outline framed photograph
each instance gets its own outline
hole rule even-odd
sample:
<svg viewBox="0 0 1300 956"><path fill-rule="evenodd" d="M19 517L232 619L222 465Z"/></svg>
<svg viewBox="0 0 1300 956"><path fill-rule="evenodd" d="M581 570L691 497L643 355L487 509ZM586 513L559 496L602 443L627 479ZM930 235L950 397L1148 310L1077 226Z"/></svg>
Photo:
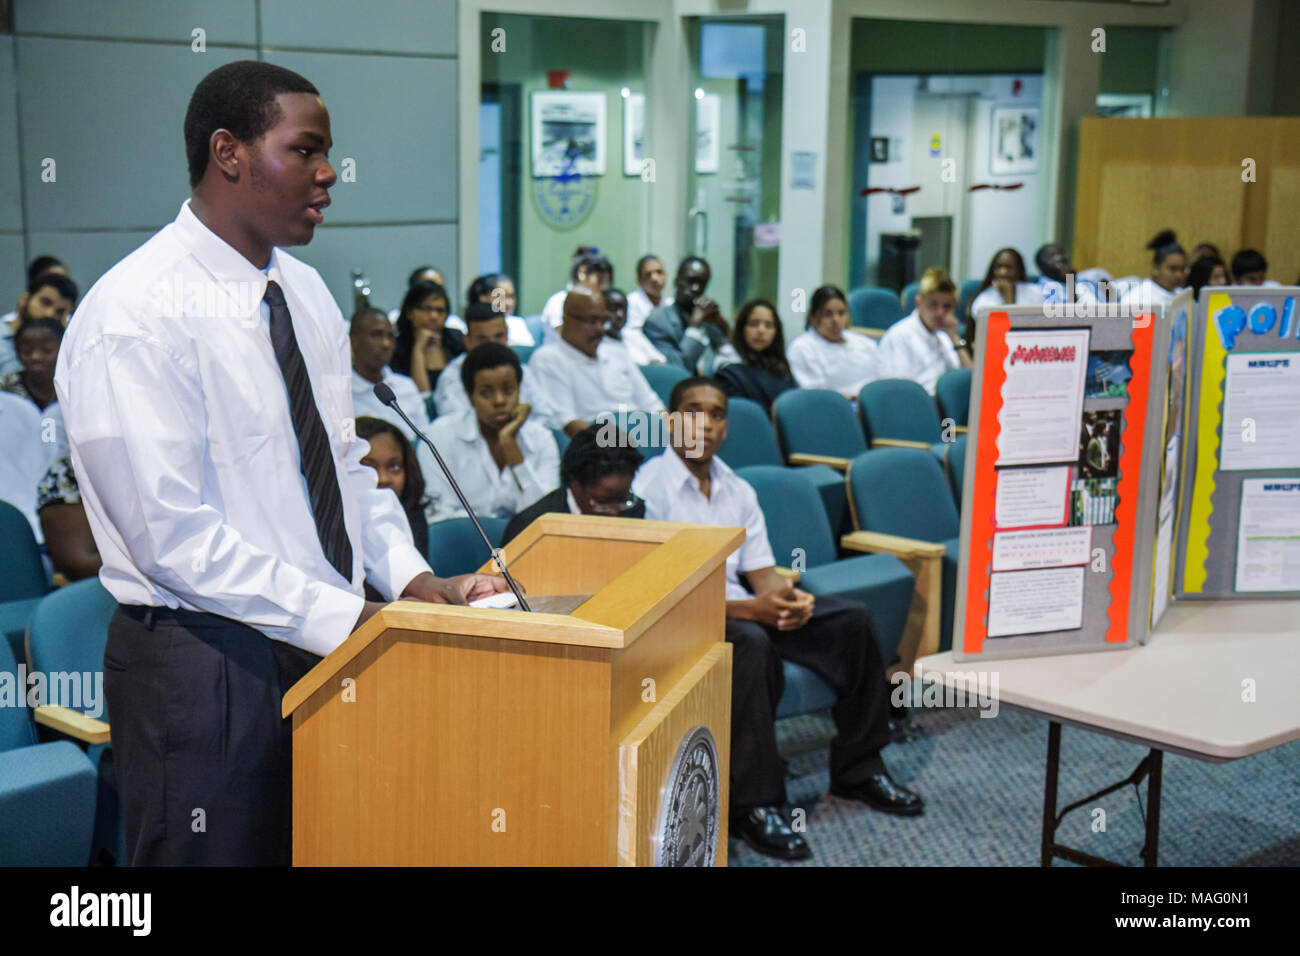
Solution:
<svg viewBox="0 0 1300 956"><path fill-rule="evenodd" d="M885 163L889 162L889 139L886 137L870 137L870 163Z"/></svg>
<svg viewBox="0 0 1300 956"><path fill-rule="evenodd" d="M623 171L625 176L639 176L645 153L644 135L645 119L645 96L640 93L632 93L623 99Z"/></svg>
<svg viewBox="0 0 1300 956"><path fill-rule="evenodd" d="M532 173L535 178L569 175L589 176L605 174L606 97L602 92L538 91L531 95L531 129Z"/></svg>
<svg viewBox="0 0 1300 956"><path fill-rule="evenodd" d="M1152 98L1150 94L1098 94L1096 101L1097 116L1112 118L1150 118L1152 108Z"/></svg>
<svg viewBox="0 0 1300 956"><path fill-rule="evenodd" d="M1038 164L1038 152L1040 112L1037 107L1006 106L994 108L991 112L991 152L990 171L992 175L1011 175L1036 172Z"/></svg>
<svg viewBox="0 0 1300 956"><path fill-rule="evenodd" d="M717 94L707 94L695 102L697 108L695 169L696 173L717 173L720 165L721 106L721 97Z"/></svg>

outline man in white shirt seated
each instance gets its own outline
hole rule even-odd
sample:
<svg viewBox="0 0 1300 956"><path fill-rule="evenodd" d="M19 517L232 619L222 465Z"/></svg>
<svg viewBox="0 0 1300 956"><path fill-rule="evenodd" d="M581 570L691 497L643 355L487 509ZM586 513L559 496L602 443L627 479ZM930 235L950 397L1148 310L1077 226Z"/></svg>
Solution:
<svg viewBox="0 0 1300 956"><path fill-rule="evenodd" d="M594 247L580 247L575 253L570 269L570 279L564 288L552 294L545 303L541 314L545 331L543 344L548 344L556 340L563 317L564 304L567 294L575 288L585 288L598 294L613 282L613 267L611 262Z"/></svg>
<svg viewBox="0 0 1300 956"><path fill-rule="evenodd" d="M909 316L890 327L880 341L879 352L881 361L892 377L909 379L918 382L933 396L938 379L947 371L971 365L971 356L966 343L959 335L956 311L956 285L944 269L931 268L926 270L920 282L914 310Z"/></svg>
<svg viewBox="0 0 1300 956"><path fill-rule="evenodd" d="M37 488L48 467L49 445L42 442L42 414L31 402L11 393L0 392L0 447L5 451L0 457L0 498L20 511L30 524L37 542L44 540L37 512Z"/></svg>
<svg viewBox="0 0 1300 956"><path fill-rule="evenodd" d="M519 400L523 369L517 355L508 347L489 341L468 352L459 373L471 407L454 416L437 418L428 433L476 514L502 518L510 518L554 488L559 475L559 455L555 439L549 429L530 418L531 406ZM425 470L425 491L430 503L426 511L430 524L467 514L440 468Z"/></svg>
<svg viewBox="0 0 1300 956"><path fill-rule="evenodd" d="M532 346L537 344L524 318L515 314L517 306L517 297L513 279L505 273L489 273L475 277L467 293L466 302L488 302L496 312L504 315L507 326L507 346Z"/></svg>
<svg viewBox="0 0 1300 956"><path fill-rule="evenodd" d="M623 409L644 412L662 412L663 403L624 349L609 346L605 333L608 316L602 296L578 286L565 299L560 341L541 346L530 357L527 376L533 382L533 392L544 405L544 420L546 424L571 436L586 427L601 412Z"/></svg>
<svg viewBox="0 0 1300 956"><path fill-rule="evenodd" d="M57 271L44 271L32 278L19 299L17 312L6 314L0 322L0 376L21 371L22 366L18 359L15 340L17 330L26 321L39 318L53 318L66 327L68 319L76 305L78 294L78 287L67 275L60 265Z"/></svg>
<svg viewBox="0 0 1300 956"><path fill-rule="evenodd" d="M464 336L465 353L458 356L448 364L439 377L435 387L434 400L438 418L459 416L469 409L470 405L461 377L461 369L468 353L481 344L493 342L504 346L508 344L509 333L505 313L495 310L489 302L470 302L465 309L465 317L468 329ZM521 401L537 406L537 398L530 382L525 381L520 396Z"/></svg>
<svg viewBox="0 0 1300 956"><path fill-rule="evenodd" d="M418 428L426 431L429 423L424 400L413 380L409 377L392 371L387 364L392 360L396 341L393 328L382 309L366 307L354 314L350 324L350 339L352 362L352 393L354 410L357 417L368 416L387 421L399 427L409 440L416 440L412 430L393 409L381 402L374 394L374 386L382 382L393 391L397 404Z"/></svg>
<svg viewBox="0 0 1300 956"><path fill-rule="evenodd" d="M1098 299L1098 289L1095 283L1088 278L1075 274L1071 260L1062 247L1056 243L1048 243L1039 248L1035 256L1035 262L1040 274L1037 284L1043 303L1051 305L1073 302L1084 303L1095 303Z"/></svg>
<svg viewBox="0 0 1300 956"><path fill-rule="evenodd" d="M183 122L192 193L174 220L105 274L87 294L62 344L55 379L87 518L103 562L99 579L120 605L108 628L104 682L130 865L288 865L291 858L292 746L280 703L291 685L384 606L363 598L366 579L385 597L462 604L507 588L504 579L486 574L439 579L416 548L400 502L361 461L368 445L353 435L348 328L320 274L280 248L311 241L337 177L327 157L332 141L328 114L317 90L305 77L269 63L244 60L223 64L198 83ZM195 808L203 808L206 827L193 827Z"/></svg>
<svg viewBox="0 0 1300 956"><path fill-rule="evenodd" d="M638 365L661 364L666 362L664 355L649 342L644 333L644 324L651 312L659 306L673 304L672 295L665 296L666 272L662 260L655 255L645 255L637 263L637 288L628 295L627 324L622 336Z"/></svg>
<svg viewBox="0 0 1300 956"><path fill-rule="evenodd" d="M870 382L888 375L881 361L877 343L863 334L848 331L850 316L844 292L836 287L828 285L818 288L813 294L810 305L809 328L795 339L786 351L791 371L797 383L804 388L830 389L855 400L862 387Z"/></svg>
<svg viewBox="0 0 1300 956"><path fill-rule="evenodd" d="M838 700L833 712L837 732L830 751L831 792L886 812L911 816L923 812L922 797L892 781L879 752L890 741L888 685L869 610L849 601L816 597L793 586L777 573L763 515L753 488L715 456L727 433L727 398L714 380L698 376L678 383L670 396L670 448L640 466L632 491L645 500L648 519L745 528L745 543L726 562L726 640L733 645L731 760L731 832L762 853L786 859L805 859L812 851L785 818L784 764L778 752L774 727L775 711L782 692L782 658L812 669L835 689ZM739 581L744 574L752 594Z"/></svg>

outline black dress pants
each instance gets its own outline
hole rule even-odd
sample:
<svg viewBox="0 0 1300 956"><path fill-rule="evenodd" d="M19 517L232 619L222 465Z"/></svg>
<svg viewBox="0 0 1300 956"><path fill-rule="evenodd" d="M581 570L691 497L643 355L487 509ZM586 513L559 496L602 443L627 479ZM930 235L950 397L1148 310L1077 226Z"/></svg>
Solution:
<svg viewBox="0 0 1300 956"><path fill-rule="evenodd" d="M871 774L884 770L879 750L889 742L889 689L869 610L863 606L846 600L817 597L811 619L799 630L781 631L752 621L726 620L726 640L733 645L730 801L733 810L785 803L784 763L778 752L774 724L776 708L784 687L781 662L782 658L811 669L836 691L838 700L832 711L837 733L830 746L830 775L832 784L849 787L864 783Z"/></svg>
<svg viewBox="0 0 1300 956"><path fill-rule="evenodd" d="M110 622L105 655L105 685L118 787L125 819L127 861L132 865L289 865L291 861L291 724L280 716L282 695L321 658L268 637L247 625L211 614L121 605Z"/></svg>

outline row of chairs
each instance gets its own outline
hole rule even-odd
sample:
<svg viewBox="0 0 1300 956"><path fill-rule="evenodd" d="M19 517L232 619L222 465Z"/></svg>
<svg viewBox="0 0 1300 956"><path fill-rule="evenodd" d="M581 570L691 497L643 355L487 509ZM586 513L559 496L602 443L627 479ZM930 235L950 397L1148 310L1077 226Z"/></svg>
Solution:
<svg viewBox="0 0 1300 956"><path fill-rule="evenodd" d="M866 285L854 288L849 292L848 303L852 324L858 327L883 331L910 314L914 310L920 282L915 281L905 286L900 294L889 288ZM969 308L983 280L973 279L960 282L956 310L962 334L966 331Z"/></svg>

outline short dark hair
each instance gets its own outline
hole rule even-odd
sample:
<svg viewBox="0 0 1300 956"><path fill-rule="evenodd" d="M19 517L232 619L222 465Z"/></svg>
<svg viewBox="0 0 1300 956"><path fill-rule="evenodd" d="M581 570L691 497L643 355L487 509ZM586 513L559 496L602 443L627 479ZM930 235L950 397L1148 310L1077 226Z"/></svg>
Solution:
<svg viewBox="0 0 1300 956"><path fill-rule="evenodd" d="M843 301L847 306L847 300L844 292L837 286L827 284L816 289L812 295L808 310L808 316L810 317L821 311L826 305L835 300Z"/></svg>
<svg viewBox="0 0 1300 956"><path fill-rule="evenodd" d="M355 311L350 320L349 327L349 335L354 334L358 332L363 321L368 318L374 316L388 322L388 314L383 310L376 307L367 305L360 308Z"/></svg>
<svg viewBox="0 0 1300 956"><path fill-rule="evenodd" d="M29 295L33 295L41 289L48 286L53 288L64 298L69 300L75 307L79 293L77 285L71 278L62 274L45 272L29 282L26 290Z"/></svg>
<svg viewBox="0 0 1300 956"><path fill-rule="evenodd" d="M52 269L66 266L60 259L50 255L42 255L33 259L27 269L27 280L29 284Z"/></svg>
<svg viewBox="0 0 1300 956"><path fill-rule="evenodd" d="M651 254L646 254L638 259L636 265L636 277L639 280L644 267L651 262L657 261L662 264L662 258L657 255Z"/></svg>
<svg viewBox="0 0 1300 956"><path fill-rule="evenodd" d="M1231 272L1234 280L1243 274L1262 271L1266 272L1268 267L1267 260L1259 251L1252 249L1243 249L1234 254L1231 263Z"/></svg>
<svg viewBox="0 0 1300 956"><path fill-rule="evenodd" d="M689 389L702 386L710 387L718 391L723 397L724 411L729 403L725 391L717 380L709 376L697 375L677 382L670 393L668 408L669 412L678 411L686 393Z"/></svg>
<svg viewBox="0 0 1300 956"><path fill-rule="evenodd" d="M611 298L616 297L622 298L626 304L627 295L623 290L611 285L605 288L601 294L608 309Z"/></svg>
<svg viewBox="0 0 1300 956"><path fill-rule="evenodd" d="M421 281L422 274L431 271L443 275L442 271L435 266L431 265L422 265L413 270L408 277L408 288L413 285L418 281ZM423 280L427 282L433 280Z"/></svg>
<svg viewBox="0 0 1300 956"><path fill-rule="evenodd" d="M608 258L596 252L592 251L577 254L572 261L570 271L570 280L577 281L579 271L583 271L589 274L603 274L609 277L609 280L612 284L614 271L613 266Z"/></svg>
<svg viewBox="0 0 1300 956"><path fill-rule="evenodd" d="M472 301L466 303L462 317L468 326L473 323L490 321L496 319L505 319L504 315L494 309L490 302Z"/></svg>
<svg viewBox="0 0 1300 956"><path fill-rule="evenodd" d="M227 129L239 142L250 143L262 137L279 120L281 113L275 97L282 93L320 94L316 87L299 74L274 64L250 60L241 60L218 67L202 79L193 91L184 120L184 133L190 183L193 188L202 181L208 166L211 136L218 129Z"/></svg>
<svg viewBox="0 0 1300 956"><path fill-rule="evenodd" d="M423 506L425 483L415 451L403 431L393 423L373 417L363 416L355 419L357 437L367 440L379 434L389 435L397 444L402 454L405 477L403 493L399 499L405 511L409 512Z"/></svg>
<svg viewBox="0 0 1300 956"><path fill-rule="evenodd" d="M686 256L680 260L675 275L680 276L685 269L690 265L694 263L698 263L711 273L711 268L707 260L700 256L692 254Z"/></svg>
<svg viewBox="0 0 1300 956"><path fill-rule="evenodd" d="M503 281L510 281L511 277L504 273L488 273L476 277L472 282L467 292L466 301L468 310L468 303L478 302L486 298L490 301L493 292Z"/></svg>
<svg viewBox="0 0 1300 956"><path fill-rule="evenodd" d="M467 394L472 394L475 378L478 372L503 366L510 366L515 372L517 385L522 383L523 367L517 355L510 347L494 342L485 342L466 353L461 369L461 379Z"/></svg>
<svg viewBox="0 0 1300 956"><path fill-rule="evenodd" d="M600 422L593 424L573 435L562 457L560 470L561 486L567 489L573 481L584 487L590 487L609 475L615 474L633 476L644 460L644 456L634 446L625 433L610 423ZM602 443L598 436L604 434L608 440L610 427L613 428L615 441Z"/></svg>
<svg viewBox="0 0 1300 956"><path fill-rule="evenodd" d="M20 324L13 337L13 344L16 351L20 339L30 333L43 331L52 333L61 341L65 331L63 325L59 320L51 318L40 318L36 319L28 319Z"/></svg>

